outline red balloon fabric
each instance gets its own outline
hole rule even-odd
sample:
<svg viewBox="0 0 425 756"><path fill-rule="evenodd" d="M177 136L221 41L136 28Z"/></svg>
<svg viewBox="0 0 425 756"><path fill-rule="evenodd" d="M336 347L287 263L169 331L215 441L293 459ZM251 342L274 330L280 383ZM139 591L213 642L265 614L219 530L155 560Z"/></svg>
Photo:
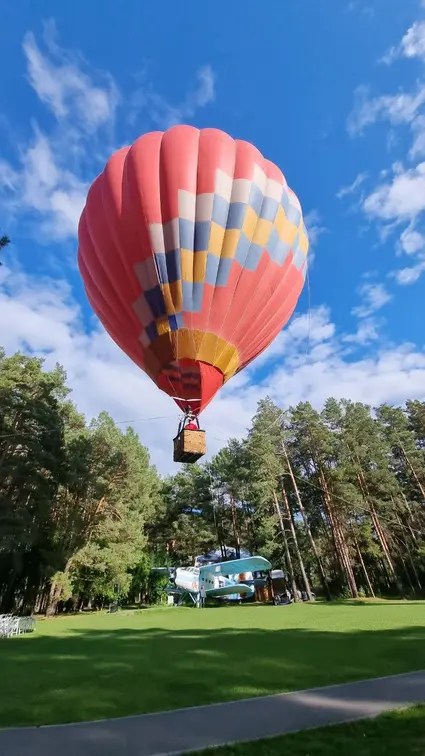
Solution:
<svg viewBox="0 0 425 756"><path fill-rule="evenodd" d="M255 147L245 141L235 140L221 130L176 126L165 132L150 132L114 154L90 188L79 226L78 264L91 306L114 341L144 372L185 411L201 412L226 381L245 367L270 345L292 314L305 281L308 240L299 201L277 166L265 159Z"/></svg>

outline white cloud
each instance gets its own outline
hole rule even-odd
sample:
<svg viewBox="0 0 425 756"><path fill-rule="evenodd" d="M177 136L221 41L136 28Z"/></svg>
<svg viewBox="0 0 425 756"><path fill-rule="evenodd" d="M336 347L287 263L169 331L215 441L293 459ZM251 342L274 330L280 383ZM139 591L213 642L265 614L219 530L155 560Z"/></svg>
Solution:
<svg viewBox="0 0 425 756"><path fill-rule="evenodd" d="M402 250L408 255L413 255L419 252L425 252L425 236L413 228L407 227L402 233L400 239Z"/></svg>
<svg viewBox="0 0 425 756"><path fill-rule="evenodd" d="M341 354L336 353L332 356L314 363L309 362L292 370L286 366L272 375L268 385L264 385L264 389L269 391L271 395L286 406L295 404L302 399L310 401L315 407L320 408L327 397L346 398L375 405L385 402L399 404L412 397L423 398L425 394L425 355L412 345L402 345L395 349L378 351L374 348L374 353L369 357L349 362L343 359Z"/></svg>
<svg viewBox="0 0 425 756"><path fill-rule="evenodd" d="M421 157L425 155L425 115L419 115L412 121L411 128L413 136L413 143L409 153L410 158L413 159Z"/></svg>
<svg viewBox="0 0 425 756"><path fill-rule="evenodd" d="M51 133L44 132L34 123L32 128L33 136L26 144L20 146L15 162L8 162L0 157L0 188L4 213L15 219L24 216L25 227L40 240L62 240L76 236L78 223L90 183L101 170L114 148L111 141L116 108L120 98L117 86L109 73L86 73L81 56L61 49L57 43L54 22L46 26L44 36L46 51L42 52L32 32L26 34L23 43L28 79L38 98L53 114L57 122ZM211 67L206 66L197 72L198 85L179 106L173 107L157 94L148 91L144 93L145 104L149 101L146 122L167 127L183 119L192 117L197 109L214 100L214 75Z"/></svg>
<svg viewBox="0 0 425 756"><path fill-rule="evenodd" d="M308 212L304 217L304 223L306 227L308 235L310 247L315 247L317 243L320 236L328 230L325 227L322 223L322 220L319 211L315 209ZM310 255L310 249L309 252Z"/></svg>
<svg viewBox="0 0 425 756"><path fill-rule="evenodd" d="M149 113L149 117L160 129L166 129L191 119L199 109L204 107L215 100L215 73L209 64L199 69L197 73L198 86L194 90L189 92L181 103L173 105L162 96L154 91L142 79L143 86L134 92L131 97L131 111L130 120L132 124L143 108Z"/></svg>
<svg viewBox="0 0 425 756"><path fill-rule="evenodd" d="M56 42L54 24L49 25L45 34L48 54L42 53L32 33L28 32L24 38L23 47L27 63L28 79L41 102L49 108L55 117L57 124L49 134L43 133L36 123L32 125L32 136L26 144L19 145L15 164L0 160L0 187L2 191L4 212L14 217L23 216L27 229L36 226L36 238L47 240L63 240L76 235L78 222L85 200L89 184L86 178L88 164L90 180L96 175L92 156L96 150L97 130L112 126L119 93L109 74L98 74L107 84L103 87L95 83L92 77L82 71L82 63L59 47Z"/></svg>
<svg viewBox="0 0 425 756"><path fill-rule="evenodd" d="M286 358L290 354L296 354L299 350L300 346L303 345L302 354L319 344L323 345L334 337L336 327L330 322L328 307L320 306L307 313L293 317L287 327L281 332L270 346L248 367L244 373L252 373L263 368L266 363L270 364L278 359Z"/></svg>
<svg viewBox="0 0 425 756"><path fill-rule="evenodd" d="M351 194L354 194L360 187L368 177L368 175L366 172L359 173L350 185L342 187L337 194L337 198L342 198Z"/></svg>
<svg viewBox="0 0 425 756"><path fill-rule="evenodd" d="M382 58L382 62L390 64L396 59L401 57L410 58L418 58L425 61L425 21L415 21L403 37L399 46L391 48Z"/></svg>
<svg viewBox="0 0 425 756"><path fill-rule="evenodd" d="M364 346L374 341L378 340L380 336L379 331L379 327L375 319L367 317L359 322L357 331L351 334L347 334L342 338L346 342Z"/></svg>
<svg viewBox="0 0 425 756"><path fill-rule="evenodd" d="M47 369L59 362L66 368L73 398L80 410L90 418L105 409L119 422L133 420L142 442L149 447L154 461L163 473L178 469L172 462L172 439L176 430L179 411L172 400L160 391L116 346L100 328L89 332L84 326L81 312L67 283L50 279L35 279L3 268L0 281L0 321L2 325L2 342L9 354L18 349L26 352L45 356ZM384 349L358 361L344 360L344 342L363 343L358 334L351 339L349 333L338 337L328 309L321 307L295 318L262 359L263 374L267 367L268 375L255 385L253 371L247 370L229 382L213 401L203 417L203 425L207 431L208 455L214 454L231 436L243 437L256 410L257 401L268 393L283 407L307 399L319 408L328 396L347 397L357 400L377 403L385 401L398 403L413 397L425 400L425 355L411 345L400 346L394 350Z"/></svg>
<svg viewBox="0 0 425 756"><path fill-rule="evenodd" d="M425 83L421 82L413 93L399 93L395 95L384 95L373 98L369 98L369 90L365 87L359 87L355 92L355 102L354 107L347 120L347 129L351 137L362 135L366 127L374 124L379 121L388 122L394 127L387 135L388 150L396 147L398 142L397 134L394 128L402 125L407 126L412 134L413 141L409 153L410 158L414 159L425 155L425 117L423 110L425 103Z"/></svg>
<svg viewBox="0 0 425 756"><path fill-rule="evenodd" d="M363 4L351 0L345 8L350 12L357 11L370 19L374 18L375 12L375 8L371 5L369 3Z"/></svg>
<svg viewBox="0 0 425 756"><path fill-rule="evenodd" d="M381 233L384 237L402 223L408 223L401 233L397 248L398 252L415 258L413 265L392 271L391 275L399 285L410 285L415 283L425 271L425 237L416 226L421 223L422 216L425 210L425 163L421 163L414 168L410 169L402 169L393 175L390 181L380 185L364 200L363 209L366 214L384 224L381 228Z"/></svg>
<svg viewBox="0 0 425 756"><path fill-rule="evenodd" d="M111 77L106 75L108 85L104 87L96 86L88 75L84 73L69 54L62 50L55 44L48 44L50 58L43 54L39 48L32 32L28 32L24 37L23 48L27 60L28 78L39 99L48 106L58 120L65 119L70 117L87 131L92 132L113 118L118 99L118 91Z"/></svg>
<svg viewBox="0 0 425 756"><path fill-rule="evenodd" d="M397 282L401 285L410 285L416 282L420 277L425 270L425 256L421 256L416 264L410 267L405 267L401 269L394 271L393 275Z"/></svg>
<svg viewBox="0 0 425 756"><path fill-rule="evenodd" d="M411 169L407 169L401 173L396 174L391 181L380 185L365 200L363 206L366 214L384 221L410 221L414 219L425 210L425 161Z"/></svg>
<svg viewBox="0 0 425 756"><path fill-rule="evenodd" d="M59 241L76 235L79 217L85 202L88 185L60 163L61 158L48 138L35 128L34 139L21 154L19 170L5 164L6 176L10 177L7 187L9 191L4 203L11 213L35 213L43 220L38 226L37 236ZM0 165L0 184L2 174Z"/></svg>
<svg viewBox="0 0 425 756"><path fill-rule="evenodd" d="M198 89L187 99L191 100L192 108L202 107L215 100L215 75L210 65L208 65L201 68L198 72L197 77L199 81Z"/></svg>
<svg viewBox="0 0 425 756"><path fill-rule="evenodd" d="M401 43L401 51L404 56L408 58L417 57L425 61L425 21L416 21L409 29L404 36Z"/></svg>
<svg viewBox="0 0 425 756"><path fill-rule="evenodd" d="M425 103L425 87L422 83L415 93L399 93L395 95L384 95L373 98L369 98L369 88L362 86L358 87L355 92L355 102L354 107L348 118L347 125L348 132L352 137L363 133L365 127L375 123L379 120L387 120L394 125L407 124L412 124L415 117Z"/></svg>
<svg viewBox="0 0 425 756"><path fill-rule="evenodd" d="M317 245L320 237L327 232L327 228L323 225L321 216L317 209L313 209L304 216L304 222L307 231L309 242L309 247L307 259L308 269L311 270L315 257Z"/></svg>
<svg viewBox="0 0 425 756"><path fill-rule="evenodd" d="M378 222L378 231L381 241L388 241L389 236L402 224L407 224L395 246L396 252L417 257L412 265L391 272L391 276L401 285L414 284L425 270L424 237L417 227L421 224L425 206L425 162L418 162L415 166L406 167L398 160L389 171L382 172L380 182L366 197L362 197L361 208L368 217ZM371 98L367 87L358 87L355 93L355 103L346 125L351 136L362 134L365 128L379 120L388 122L393 128L389 133L388 147L392 149L398 145L397 134L394 129L403 125L408 127L412 141L406 157L412 161L425 157L425 83L423 77L411 91ZM416 59L425 62L425 21L416 21L404 35L399 45L390 49L383 58L389 64L398 58Z"/></svg>
<svg viewBox="0 0 425 756"><path fill-rule="evenodd" d="M294 346L305 340L313 344L321 343L332 338L335 334L335 325L328 320L330 315L328 307L322 305L311 312L299 316L292 320L287 329L282 333L286 335L287 341L292 340Z"/></svg>
<svg viewBox="0 0 425 756"><path fill-rule="evenodd" d="M18 175L12 167L7 161L0 159L0 189L14 190L18 179Z"/></svg>
<svg viewBox="0 0 425 756"><path fill-rule="evenodd" d="M366 318L387 304L391 300L391 296L382 283L372 284L367 283L361 286L359 290L359 293L362 298L362 304L352 309L352 313L358 317L362 318Z"/></svg>

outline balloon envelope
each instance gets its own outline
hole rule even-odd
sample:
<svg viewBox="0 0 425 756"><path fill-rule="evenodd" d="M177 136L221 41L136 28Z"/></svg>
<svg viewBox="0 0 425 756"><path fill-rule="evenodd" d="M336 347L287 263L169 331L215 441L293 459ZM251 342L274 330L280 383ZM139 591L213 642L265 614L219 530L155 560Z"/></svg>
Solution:
<svg viewBox="0 0 425 756"><path fill-rule="evenodd" d="M264 158L252 144L234 139L220 130L177 126L165 132L151 132L116 152L91 186L79 225L78 262L88 299L107 332L123 351L185 410L202 411L222 385L268 347L291 316L305 281L308 240L299 202L278 167Z"/></svg>

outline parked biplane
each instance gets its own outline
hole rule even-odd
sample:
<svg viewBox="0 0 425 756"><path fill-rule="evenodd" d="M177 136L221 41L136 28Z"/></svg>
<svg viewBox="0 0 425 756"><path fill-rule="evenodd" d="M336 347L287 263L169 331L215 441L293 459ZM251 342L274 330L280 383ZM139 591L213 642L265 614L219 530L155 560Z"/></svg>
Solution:
<svg viewBox="0 0 425 756"><path fill-rule="evenodd" d="M258 581L264 582L266 578L254 577L260 573L268 573L272 565L268 560L260 556L251 556L238 559L216 563L212 563L195 566L171 568L167 567L153 568L152 572L159 574L168 574L171 584L165 589L167 593L178 595L180 605L186 597L190 597L195 605L200 606L201 594L205 594L205 598L211 597L218 598L233 598L241 601L244 597L253 596L255 591L255 586Z"/></svg>

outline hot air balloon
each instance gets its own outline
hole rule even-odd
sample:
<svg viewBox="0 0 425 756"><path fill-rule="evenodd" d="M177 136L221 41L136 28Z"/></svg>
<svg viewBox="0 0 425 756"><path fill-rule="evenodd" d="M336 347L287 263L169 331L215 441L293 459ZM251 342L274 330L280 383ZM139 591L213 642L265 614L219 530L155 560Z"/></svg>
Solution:
<svg viewBox="0 0 425 756"><path fill-rule="evenodd" d="M278 167L264 157L252 144L234 139L222 131L180 125L163 132L148 133L113 154L89 190L79 225L78 264L90 305L113 340L185 413L174 442L174 458L179 461L193 461L205 453L205 438L197 418L221 387L269 346L290 318L305 282L308 239L299 201Z"/></svg>

